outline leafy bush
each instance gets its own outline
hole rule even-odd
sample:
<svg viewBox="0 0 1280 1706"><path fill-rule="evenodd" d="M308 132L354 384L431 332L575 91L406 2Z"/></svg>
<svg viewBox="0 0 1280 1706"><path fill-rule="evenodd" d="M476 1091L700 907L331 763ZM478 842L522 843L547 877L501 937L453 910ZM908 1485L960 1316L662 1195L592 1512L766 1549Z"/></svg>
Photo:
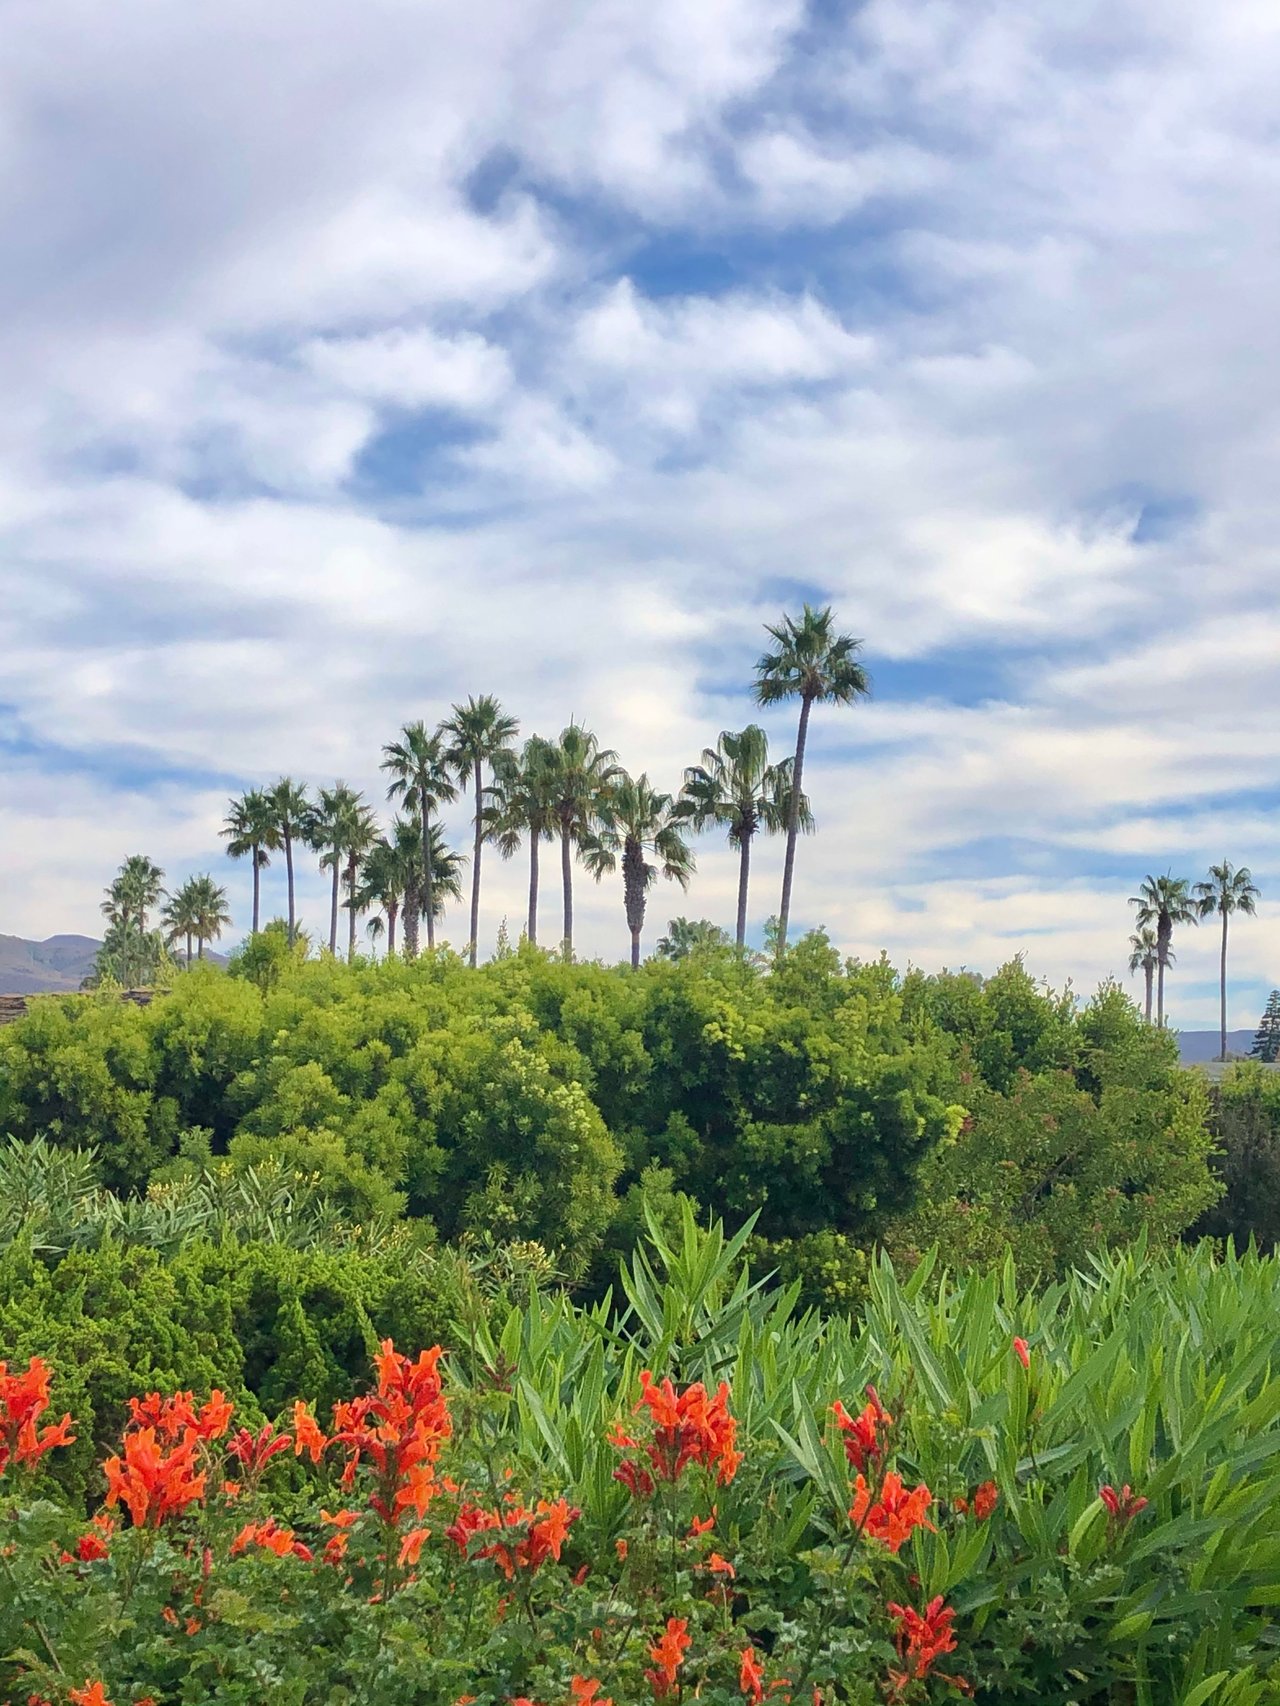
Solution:
<svg viewBox="0 0 1280 1706"><path fill-rule="evenodd" d="M962 1679L982 1706L1263 1706L1280 1687L1272 1609L1280 1598L1280 1273L1273 1258L1214 1259L1211 1246L1154 1260L1142 1247L1037 1295L1018 1288L1013 1269L953 1282L925 1261L905 1285L879 1260L862 1322L793 1314L793 1295L763 1290L740 1266L747 1235L699 1234L686 1210L678 1238L640 1249L624 1279L625 1317L540 1293L472 1322L444 1359L378 1353L375 1379L354 1400L283 1409L272 1430L246 1432L202 1379L193 1399L146 1402L111 1449L112 1527L31 1495L24 1481L56 1458L74 1369L55 1363L51 1411L41 1417L40 1370L0 1372L0 1487L7 1594L0 1597L0 1686L8 1699L65 1702L317 1702L575 1706L696 1698L712 1706L787 1697L828 1705L956 1700Z"/></svg>

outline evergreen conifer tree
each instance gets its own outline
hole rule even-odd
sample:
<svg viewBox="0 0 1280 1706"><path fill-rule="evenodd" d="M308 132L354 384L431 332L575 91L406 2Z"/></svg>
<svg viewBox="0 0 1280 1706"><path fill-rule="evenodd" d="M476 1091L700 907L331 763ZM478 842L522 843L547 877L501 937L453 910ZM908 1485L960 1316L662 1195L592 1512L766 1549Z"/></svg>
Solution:
<svg viewBox="0 0 1280 1706"><path fill-rule="evenodd" d="M1280 1063L1280 989L1274 989L1270 995L1250 1052L1252 1056L1268 1064Z"/></svg>

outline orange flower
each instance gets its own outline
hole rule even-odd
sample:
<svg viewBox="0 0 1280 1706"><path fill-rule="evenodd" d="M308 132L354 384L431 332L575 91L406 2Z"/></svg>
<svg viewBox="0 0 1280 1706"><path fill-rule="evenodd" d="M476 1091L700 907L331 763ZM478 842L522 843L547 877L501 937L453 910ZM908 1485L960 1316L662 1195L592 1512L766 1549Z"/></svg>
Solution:
<svg viewBox="0 0 1280 1706"><path fill-rule="evenodd" d="M1012 1349L1025 1370L1029 1370L1030 1362L1028 1345L1026 1340L1020 1337L1014 1337L1012 1341Z"/></svg>
<svg viewBox="0 0 1280 1706"><path fill-rule="evenodd" d="M628 1542L625 1538L620 1538L615 1541L615 1549L617 1557L621 1561L626 1561L629 1549Z"/></svg>
<svg viewBox="0 0 1280 1706"><path fill-rule="evenodd" d="M715 1528L716 1514L713 1509L712 1515L704 1519L696 1516L692 1519L688 1533L689 1538L697 1538Z"/></svg>
<svg viewBox="0 0 1280 1706"><path fill-rule="evenodd" d="M129 1510L134 1527L158 1526L168 1517L177 1514L204 1497L206 1475L195 1468L200 1439L189 1432L170 1452L161 1449L153 1426L125 1434L123 1459L115 1455L103 1464L107 1482L107 1507L123 1503Z"/></svg>
<svg viewBox="0 0 1280 1706"><path fill-rule="evenodd" d="M742 1653L739 1675L739 1686L744 1695L748 1696L755 1706L759 1706L764 1696L762 1667L757 1663L754 1647L750 1646Z"/></svg>
<svg viewBox="0 0 1280 1706"><path fill-rule="evenodd" d="M627 1458L613 1474L638 1497L649 1497L654 1489L653 1474L662 1481L675 1482L689 1463L697 1463L715 1472L721 1485L731 1482L743 1457L734 1447L737 1423L728 1410L729 1388L722 1382L714 1396L709 1396L703 1383L697 1382L678 1393L669 1378L657 1384L648 1370L641 1371L641 1396L634 1409L647 1411L653 1434L643 1449L653 1475L637 1460ZM610 1443L623 1450L639 1449L641 1444L615 1423L609 1434Z"/></svg>
<svg viewBox="0 0 1280 1706"><path fill-rule="evenodd" d="M994 1481L987 1480L974 1491L972 1506L974 1516L977 1521L984 1522L988 1520L996 1508L1000 1496Z"/></svg>
<svg viewBox="0 0 1280 1706"><path fill-rule="evenodd" d="M237 1556L253 1545L270 1552L279 1557L293 1555L310 1562L314 1555L304 1544L296 1540L293 1530L279 1525L273 1516L264 1521L245 1525L238 1534L231 1547L231 1557Z"/></svg>
<svg viewBox="0 0 1280 1706"><path fill-rule="evenodd" d="M597 1693L601 1685L598 1679L587 1679L575 1674L571 1681L572 1706L614 1706L611 1698L600 1698Z"/></svg>
<svg viewBox="0 0 1280 1706"><path fill-rule="evenodd" d="M942 1597L938 1596L931 1601L922 1615L913 1608L891 1603L886 1607L895 1620L895 1642L900 1660L906 1668L902 1680L908 1677L920 1680L927 1677L936 1659L943 1654L954 1650L956 1643L952 1630L953 1610L945 1606Z"/></svg>
<svg viewBox="0 0 1280 1706"><path fill-rule="evenodd" d="M736 1571L734 1565L723 1557L717 1552L713 1551L706 1560L706 1568L715 1574L723 1575L732 1580L736 1578Z"/></svg>
<svg viewBox="0 0 1280 1706"><path fill-rule="evenodd" d="M422 1547L431 1532L427 1528L420 1527L408 1531L402 1540L397 1561L402 1565L407 1562L414 1567L418 1564Z"/></svg>
<svg viewBox="0 0 1280 1706"><path fill-rule="evenodd" d="M926 1514L933 1499L928 1487L922 1484L911 1490L906 1489L897 1473L891 1470L885 1476L876 1502L871 1504L871 1495L862 1475L856 1477L854 1502L849 1514L850 1521L872 1538L883 1541L892 1553L897 1553L903 1543L918 1526L934 1529Z"/></svg>
<svg viewBox="0 0 1280 1706"><path fill-rule="evenodd" d="M240 1428L229 1441L227 1447L228 1454L240 1462L251 1480L256 1480L273 1457L287 1451L294 1444L290 1434L278 1434L269 1422L255 1435L247 1428Z"/></svg>
<svg viewBox="0 0 1280 1706"><path fill-rule="evenodd" d="M885 1435L892 1426L894 1420L883 1407L873 1386L867 1386L868 1401L857 1418L851 1417L841 1402L837 1401L832 1407L832 1414L844 1437L844 1447L848 1461L859 1472L865 1472L869 1461L879 1459L884 1452Z"/></svg>
<svg viewBox="0 0 1280 1706"><path fill-rule="evenodd" d="M128 1401L131 1414L129 1428L139 1430L151 1428L162 1441L171 1442L190 1436L207 1441L219 1438L227 1431L234 1406L219 1389L214 1388L206 1402L197 1409L192 1391L178 1392L166 1397L153 1391L142 1398L131 1397Z"/></svg>
<svg viewBox="0 0 1280 1706"><path fill-rule="evenodd" d="M1099 1497L1108 1510L1111 1520L1120 1525L1126 1525L1150 1503L1147 1498L1134 1495L1126 1483L1118 1494L1110 1484L1105 1484L1099 1488Z"/></svg>
<svg viewBox="0 0 1280 1706"><path fill-rule="evenodd" d="M32 1357L25 1372L9 1374L7 1362L0 1360L0 1475L10 1463L33 1464L50 1449L75 1442L71 1432L72 1420L68 1412L59 1423L38 1428L37 1424L48 1407L50 1372L48 1365L39 1357Z"/></svg>
<svg viewBox="0 0 1280 1706"><path fill-rule="evenodd" d="M443 1354L439 1346L421 1353L415 1362L396 1352L390 1339L383 1341L375 1363L378 1373L377 1391L335 1406L332 1444L346 1446L348 1457L341 1484L352 1487L361 1462L367 1459L375 1471L375 1485L369 1503L386 1523L396 1525L408 1509L423 1518L438 1489L433 1467L441 1449L451 1435L452 1427L438 1366Z"/></svg>
<svg viewBox="0 0 1280 1706"><path fill-rule="evenodd" d="M677 1672L684 1661L684 1656L692 1641L687 1632L687 1620L669 1617L664 1633L648 1651L654 1667L645 1671L645 1678L651 1683L655 1700L661 1700L676 1687Z"/></svg>
<svg viewBox="0 0 1280 1706"><path fill-rule="evenodd" d="M444 1531L463 1553L473 1557L493 1559L510 1581L518 1569L536 1570L549 1557L558 1562L571 1524L582 1514L562 1497L553 1503L540 1499L534 1509L528 1509L511 1495L506 1495L509 1502L503 1512L493 1511L468 1503L462 1505L454 1522ZM476 1534L497 1532L503 1536L473 1550L470 1543Z"/></svg>
<svg viewBox="0 0 1280 1706"><path fill-rule="evenodd" d="M304 1451L308 1452L313 1464L319 1463L328 1442L307 1405L298 1399L293 1406L294 1455L300 1457Z"/></svg>
<svg viewBox="0 0 1280 1706"><path fill-rule="evenodd" d="M101 1532L90 1531L80 1536L77 1544L76 1555L81 1562L101 1561L109 1558L109 1548Z"/></svg>
<svg viewBox="0 0 1280 1706"><path fill-rule="evenodd" d="M105 1694L104 1686L101 1681L89 1682L87 1679L83 1687L70 1689L68 1697L74 1706L113 1706Z"/></svg>

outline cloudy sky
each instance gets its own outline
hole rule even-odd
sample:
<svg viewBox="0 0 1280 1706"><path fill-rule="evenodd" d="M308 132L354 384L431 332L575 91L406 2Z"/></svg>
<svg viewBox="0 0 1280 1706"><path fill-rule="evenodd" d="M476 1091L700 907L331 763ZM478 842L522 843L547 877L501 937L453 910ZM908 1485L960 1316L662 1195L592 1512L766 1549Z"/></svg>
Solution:
<svg viewBox="0 0 1280 1706"><path fill-rule="evenodd" d="M147 850L173 875L217 869L245 925L248 874L224 860L217 834L228 792L288 771L320 784L341 777L381 798L377 749L407 718L436 718L469 692L497 692L530 733L584 718L632 766L669 788L719 729L744 724L763 622L811 597L864 639L875 699L815 719L810 778L821 833L801 848L795 912L853 952L988 969L1022 949L1033 971L1086 988L1124 966L1129 893L1149 869L1197 875L1222 855L1250 864L1268 899L1236 937L1233 1023L1250 1026L1280 970L1280 15L1273 0L863 0L590 0L225 0L217 6L10 0L0 78L0 932L97 931L100 888L126 853ZM1205 929L1182 940L1170 1009L1184 1026L1215 1022L1216 941ZM708 840L691 895L654 894L651 938L673 912L732 918L731 856ZM625 948L620 892L582 882L582 945L612 958ZM483 928L519 917L523 869L493 859ZM775 909L780 849L761 852L754 921ZM308 876L303 911L321 921L321 880ZM793 734L786 711L766 719L779 752Z"/></svg>

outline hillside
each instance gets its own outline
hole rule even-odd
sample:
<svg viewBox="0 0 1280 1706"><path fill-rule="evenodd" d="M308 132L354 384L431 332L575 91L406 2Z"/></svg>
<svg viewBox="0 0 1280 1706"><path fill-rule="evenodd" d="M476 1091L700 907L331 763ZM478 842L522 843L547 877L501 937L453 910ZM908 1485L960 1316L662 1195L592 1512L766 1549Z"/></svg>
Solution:
<svg viewBox="0 0 1280 1706"><path fill-rule="evenodd" d="M100 941L80 935L61 933L38 943L10 935L0 935L0 994L28 994L79 990L83 979L91 973Z"/></svg>
<svg viewBox="0 0 1280 1706"><path fill-rule="evenodd" d="M1187 1065L1208 1063L1218 1058L1220 1051L1220 1033L1216 1029L1212 1031L1179 1032L1177 1037L1181 1061ZM1228 1031L1227 1036L1228 1055L1247 1056L1253 1044L1255 1033L1253 1029Z"/></svg>

